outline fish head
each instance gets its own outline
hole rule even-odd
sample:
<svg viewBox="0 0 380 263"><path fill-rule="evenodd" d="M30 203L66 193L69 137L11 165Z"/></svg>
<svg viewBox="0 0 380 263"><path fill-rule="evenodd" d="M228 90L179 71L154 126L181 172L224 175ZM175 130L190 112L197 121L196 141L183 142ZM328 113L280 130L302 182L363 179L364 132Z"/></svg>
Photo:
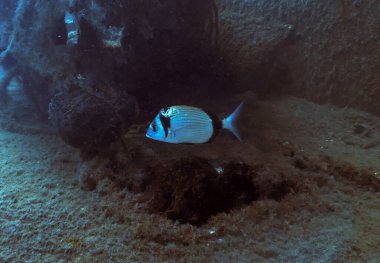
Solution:
<svg viewBox="0 0 380 263"><path fill-rule="evenodd" d="M154 140L161 141L165 141L166 137L165 130L162 123L160 119L160 112L150 124L148 128L146 133L146 137Z"/></svg>

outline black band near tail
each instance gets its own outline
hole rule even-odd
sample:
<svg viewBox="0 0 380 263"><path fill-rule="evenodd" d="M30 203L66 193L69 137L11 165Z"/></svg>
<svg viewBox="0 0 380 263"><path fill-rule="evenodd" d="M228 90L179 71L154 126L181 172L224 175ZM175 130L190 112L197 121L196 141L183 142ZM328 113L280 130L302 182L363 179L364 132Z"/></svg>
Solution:
<svg viewBox="0 0 380 263"><path fill-rule="evenodd" d="M222 128L222 121L214 114L209 112L205 112L208 114L212 121L213 129L213 133L209 140L205 143L211 143L216 137L219 133L219 132Z"/></svg>

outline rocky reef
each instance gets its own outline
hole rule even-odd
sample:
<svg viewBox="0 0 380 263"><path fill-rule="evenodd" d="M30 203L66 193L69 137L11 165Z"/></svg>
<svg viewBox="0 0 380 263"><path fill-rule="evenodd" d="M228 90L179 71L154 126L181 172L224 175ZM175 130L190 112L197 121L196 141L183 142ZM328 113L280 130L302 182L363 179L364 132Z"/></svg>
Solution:
<svg viewBox="0 0 380 263"><path fill-rule="evenodd" d="M241 66L237 68L239 72L248 71L244 68L250 65L262 51L268 51L267 41L274 41L278 43L275 48L269 68L259 75L254 71L251 75L251 80L245 85L252 89L262 92L293 94L302 97L321 103L335 104L343 107L354 107L380 115L380 108L377 102L380 95L379 85L380 79L378 75L380 54L378 47L380 43L379 19L378 12L380 7L378 1L356 1L342 0L338 1L318 0L307 1L295 0L250 0L246 1L218 0L222 27L227 28L227 33L235 36L229 40L235 47L239 47L242 59L238 62ZM287 32L286 27L294 31L289 39L282 32L283 37L278 39L279 31ZM263 68L260 58L254 65L259 68ZM266 41L261 41L262 33L266 34ZM273 80L268 83L268 76ZM264 53L268 58L268 52Z"/></svg>
<svg viewBox="0 0 380 263"><path fill-rule="evenodd" d="M15 62L7 68L18 69L13 71L15 76L20 76L29 97L40 111L42 120L49 117L65 141L74 147L94 149L108 144L110 140L117 140L124 131L132 124L139 112L139 105L150 105L149 97L160 94L174 82L182 82L193 75L203 75L211 67L208 63L214 55L218 33L217 8L213 1L97 1L91 0L50 2L34 0L20 0L14 12L8 46L2 52L2 64L7 65L10 58Z"/></svg>
<svg viewBox="0 0 380 263"><path fill-rule="evenodd" d="M376 1L359 2L343 1L333 2L307 1L235 1L231 0L183 1L120 1L80 0L47 2L38 0L5 1L0 29L2 37L0 45L2 65L10 72L2 82L1 93L6 94L7 79L18 76L41 119L51 118L65 141L76 147L81 147L70 134L74 133L94 137L90 141L100 140L104 131L90 133L94 128L88 123L78 127L77 120L85 112L90 115L88 119L114 119L104 133L121 134L132 124L141 109L143 114L159 107L167 100L165 94L170 94L172 102L190 90L200 96L211 93L227 94L239 91L251 90L262 96L282 93L293 94L319 102L359 108L379 114L380 110L377 102L379 81L377 71L379 33L376 12L378 5Z"/></svg>
<svg viewBox="0 0 380 263"><path fill-rule="evenodd" d="M380 7L377 1L350 1L250 0L246 1L226 0L141 0L137 1L73 0L46 1L40 0L3 1L6 8L0 22L0 61L5 73L0 82L0 102L5 108L11 99L8 88L13 79L18 80L40 121L51 123L66 143L80 150L84 161L80 171L80 184L84 190L93 190L106 185L139 193L150 211L163 213L169 218L198 225L203 224L213 215L239 208L261 198L278 200L300 188L292 176L271 171L266 182L267 170L251 161L225 159L221 165L215 167L213 156L202 157L184 154L185 150L168 161L168 155L173 155L173 150L165 151L164 146L152 147L142 140L145 125L157 110L167 103L180 103L211 104L219 98L227 99L233 95L250 93L252 98L286 94L292 94L322 103L353 107L380 114L378 99L380 95L378 71L380 55L378 47L380 40L378 11ZM332 174L350 173L350 167L338 166L328 170ZM315 169L305 161L297 160L294 165L300 170ZM352 176L363 175L369 182L372 175L352 169ZM259 135L261 129L254 124Z"/></svg>

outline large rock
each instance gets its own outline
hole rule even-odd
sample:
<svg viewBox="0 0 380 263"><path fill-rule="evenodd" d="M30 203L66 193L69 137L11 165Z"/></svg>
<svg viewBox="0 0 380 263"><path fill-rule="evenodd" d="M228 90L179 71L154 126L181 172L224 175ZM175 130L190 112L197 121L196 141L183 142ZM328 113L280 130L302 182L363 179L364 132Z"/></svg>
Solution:
<svg viewBox="0 0 380 263"><path fill-rule="evenodd" d="M267 46L258 46L254 44L257 40L257 35L266 30L272 24L289 24L294 26L294 42L290 45L277 45L272 69L280 69L272 71L272 78L281 80L277 85L266 85L267 92L285 92L308 98L321 103L330 103L345 106L355 107L380 114L380 105L378 101L380 94L380 80L379 69L380 51L379 47L380 43L380 2L376 0L360 1L353 1L343 0L339 1L319 0L304 1L300 0L249 0L245 1L223 0L218 0L222 25L228 23L233 16L241 18L234 23L235 32L241 32L242 28L251 34L244 34L232 40L239 46L247 46L245 56L250 57L251 53L257 52L257 47L267 50ZM263 26L257 27L251 23L252 19L261 20ZM251 81L251 88L260 88L260 82ZM272 34L272 38L278 38L276 34Z"/></svg>
<svg viewBox="0 0 380 263"><path fill-rule="evenodd" d="M74 86L67 90L54 96L49 106L49 118L56 127L63 140L72 146L87 151L96 151L100 149L109 147L110 143L114 142L120 139L123 133L134 121L138 112L136 100L132 97L126 94L117 97L105 96L99 93L90 93L81 91L81 89Z"/></svg>

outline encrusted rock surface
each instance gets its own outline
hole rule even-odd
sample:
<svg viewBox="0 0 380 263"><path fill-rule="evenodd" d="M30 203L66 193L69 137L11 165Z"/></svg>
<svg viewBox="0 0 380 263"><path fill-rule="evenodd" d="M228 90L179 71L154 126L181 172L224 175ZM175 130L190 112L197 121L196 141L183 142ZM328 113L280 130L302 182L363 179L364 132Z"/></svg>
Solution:
<svg viewBox="0 0 380 263"><path fill-rule="evenodd" d="M320 0L303 1L299 0L249 0L245 1L223 0L218 0L221 23L229 25L229 32L234 32L235 37L231 39L235 46L244 48L242 57L238 63L248 65L253 61L244 57L254 58L259 49L268 49L256 44L259 35L273 24L293 25L294 37L291 44L287 43L276 46L272 67L273 71L269 73L275 81L263 87L262 82L263 76L252 71L253 79L247 84L257 91L264 89L268 92L275 93L284 92L307 98L320 103L325 103L360 108L380 115L380 107L378 100L380 93L380 78L378 73L380 68L380 19L378 15L380 8L380 1L358 1L342 0L338 1ZM261 27L257 27L252 21L261 21ZM270 34L267 39L273 38L276 34Z"/></svg>

